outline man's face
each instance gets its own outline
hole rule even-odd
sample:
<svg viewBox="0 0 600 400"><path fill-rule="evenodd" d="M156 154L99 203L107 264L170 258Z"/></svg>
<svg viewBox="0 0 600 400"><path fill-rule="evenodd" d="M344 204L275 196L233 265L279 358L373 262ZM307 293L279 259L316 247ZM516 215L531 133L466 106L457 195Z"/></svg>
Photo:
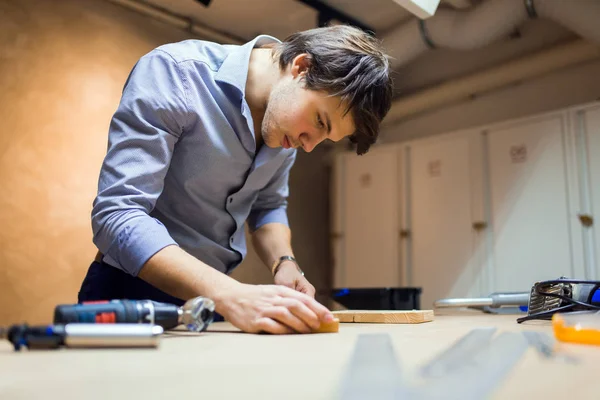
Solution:
<svg viewBox="0 0 600 400"><path fill-rule="evenodd" d="M326 93L306 89L302 80L302 73L295 73L292 65L291 72L286 74L274 87L271 93L262 123L262 136L265 144L271 148L282 147L303 148L306 152L310 152L320 143L324 140L331 140L336 142L352 134L355 129L354 123L350 112L343 116L345 108L338 97L331 97ZM298 67L295 71L302 71Z"/></svg>

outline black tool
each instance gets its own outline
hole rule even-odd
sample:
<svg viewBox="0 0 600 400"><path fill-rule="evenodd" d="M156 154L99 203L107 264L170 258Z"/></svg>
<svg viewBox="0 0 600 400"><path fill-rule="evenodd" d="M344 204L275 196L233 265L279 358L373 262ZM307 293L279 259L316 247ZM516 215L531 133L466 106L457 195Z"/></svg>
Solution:
<svg viewBox="0 0 600 400"><path fill-rule="evenodd" d="M600 281L593 281L570 279L562 277L556 280L552 280L536 282L531 289L528 307L528 315L517 319L518 323L534 319L539 319L550 320L555 313L591 310L600 310Z"/></svg>
<svg viewBox="0 0 600 400"><path fill-rule="evenodd" d="M504 307L516 307L523 311L527 311L527 315L517 319L518 323L534 319L551 319L554 313L590 310L600 310L600 281L594 281L571 279L560 277L560 279L537 282L532 286L530 292L502 293L495 293L485 298L462 298L437 300L434 304L435 308L452 307L466 307L478 309L487 312L494 312Z"/></svg>
<svg viewBox="0 0 600 400"><path fill-rule="evenodd" d="M162 303L149 300L118 300L87 302L86 303L61 305L56 306L54 313L54 324L79 323L95 323L100 324L123 323L131 323L160 325L165 330L174 328L181 324L185 325L188 330L197 332L204 331L213 320L214 316L214 302L210 299L203 297L197 297L187 301L182 307L167 303Z"/></svg>

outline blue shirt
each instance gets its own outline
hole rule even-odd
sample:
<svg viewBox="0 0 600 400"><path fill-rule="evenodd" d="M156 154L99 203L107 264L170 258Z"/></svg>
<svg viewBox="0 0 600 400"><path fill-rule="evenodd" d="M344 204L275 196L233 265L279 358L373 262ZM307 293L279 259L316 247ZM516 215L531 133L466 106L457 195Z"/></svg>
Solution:
<svg viewBox="0 0 600 400"><path fill-rule="evenodd" d="M242 261L247 252L244 227L247 220L251 232L270 221L288 224L287 214L288 176L296 156L296 150L262 146L257 154L253 119L244 95L250 55L253 48L279 40L262 34L244 45L223 45L197 40L188 40L159 47L140 58L133 68L125 84L120 102L110 124L108 147L99 177L98 192L93 204L92 214L93 242L104 255L104 261L135 276L150 257L168 245L177 245L205 263L224 273L230 273Z"/></svg>

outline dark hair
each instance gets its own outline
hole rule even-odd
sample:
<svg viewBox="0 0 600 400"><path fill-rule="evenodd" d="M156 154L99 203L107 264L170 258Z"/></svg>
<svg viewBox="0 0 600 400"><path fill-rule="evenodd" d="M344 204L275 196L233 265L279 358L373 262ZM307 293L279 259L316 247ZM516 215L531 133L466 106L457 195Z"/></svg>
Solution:
<svg viewBox="0 0 600 400"><path fill-rule="evenodd" d="M343 103L347 104L344 113L351 112L356 129L350 137L350 141L357 145L357 155L365 154L376 141L379 133L379 125L390 109L393 89L388 58L377 39L369 33L347 25L339 25L328 27L316 28L292 34L275 47L274 55L279 58L279 65L283 69L292 62L297 55L307 53L311 62L306 78L306 88L313 90L325 91L333 96L340 96Z"/></svg>

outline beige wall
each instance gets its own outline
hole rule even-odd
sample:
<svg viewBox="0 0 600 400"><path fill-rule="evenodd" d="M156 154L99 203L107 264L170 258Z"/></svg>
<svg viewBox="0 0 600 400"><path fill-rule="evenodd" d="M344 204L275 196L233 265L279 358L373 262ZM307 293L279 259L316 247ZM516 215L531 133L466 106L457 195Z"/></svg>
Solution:
<svg viewBox="0 0 600 400"><path fill-rule="evenodd" d="M77 289L96 250L91 240L90 210L97 184L97 175L106 148L108 124L120 98L122 86L132 66L139 57L158 45L189 38L184 32L100 0L0 0L0 212L0 325L18 322L39 323L51 322L54 304L76 301ZM327 202L324 194L327 183L324 167L314 161L320 154L299 157L298 166L293 172L290 220L299 227L294 236L294 245L310 279L320 288L327 283L327 262L326 225ZM239 279L252 282L270 281L267 269L259 264L253 253L235 274Z"/></svg>

